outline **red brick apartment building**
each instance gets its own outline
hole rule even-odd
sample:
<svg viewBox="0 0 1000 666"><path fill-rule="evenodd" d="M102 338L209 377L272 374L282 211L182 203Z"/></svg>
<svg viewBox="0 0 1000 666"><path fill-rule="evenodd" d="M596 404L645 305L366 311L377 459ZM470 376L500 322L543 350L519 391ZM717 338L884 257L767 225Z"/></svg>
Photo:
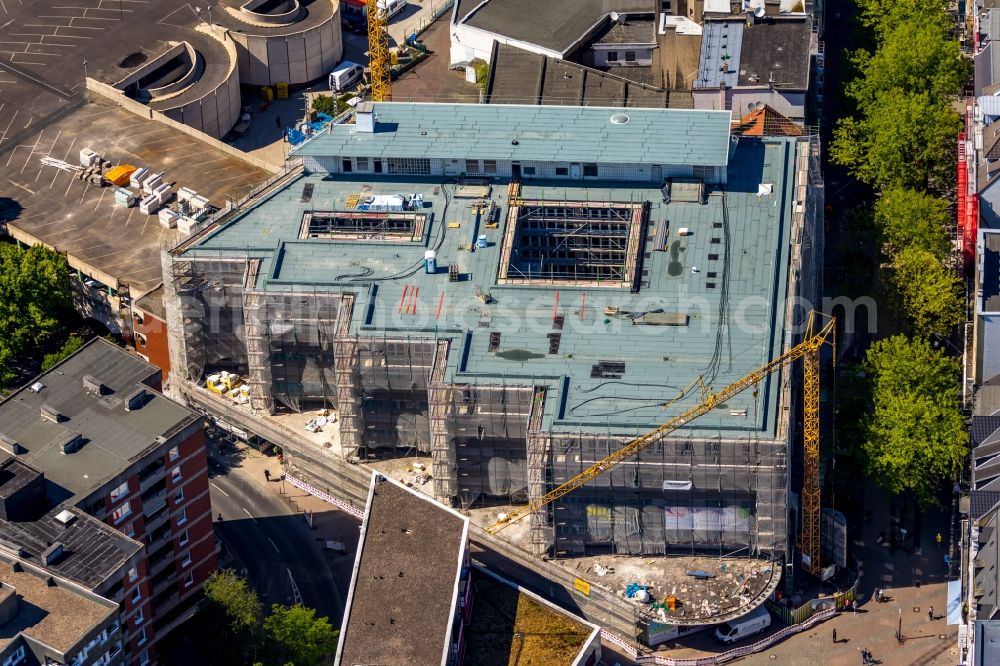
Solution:
<svg viewBox="0 0 1000 666"><path fill-rule="evenodd" d="M161 376L164 382L169 374L170 367L169 362L167 330L163 302L163 288L162 284L155 289L139 298L133 303L132 312L132 322L135 348L140 357L155 366L161 369Z"/></svg>
<svg viewBox="0 0 1000 666"><path fill-rule="evenodd" d="M8 458L15 457L44 473L48 496L55 502L76 507L145 545L137 564L129 568L111 599L120 604L126 664L153 664L157 662L156 642L184 620L196 601L201 587L216 566L216 559L202 418L160 394L162 371L102 339L94 339L74 355L0 403L0 447Z"/></svg>

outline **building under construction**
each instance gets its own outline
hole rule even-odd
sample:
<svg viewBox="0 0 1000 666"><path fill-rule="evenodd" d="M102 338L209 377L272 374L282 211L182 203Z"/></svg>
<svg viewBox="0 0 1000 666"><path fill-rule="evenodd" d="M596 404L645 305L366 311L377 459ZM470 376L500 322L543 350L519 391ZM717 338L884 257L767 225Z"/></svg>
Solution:
<svg viewBox="0 0 1000 666"><path fill-rule="evenodd" d="M364 464L415 456L430 458L428 492L462 510L515 506L544 493L675 414L701 401L704 387L725 387L794 345L804 310L793 306L798 296L816 303L822 203L815 142L806 136L748 137L731 134L729 111L380 103L360 105L355 124L335 125L297 148L304 171L163 255L173 388L191 395L203 390L205 376L227 370L247 379L249 404L240 407L250 420L336 410L320 441L302 431L297 445L284 444L290 463L323 483L322 459ZM740 554L782 561L795 543L793 465L798 375L786 368L531 517L523 544L537 556Z"/></svg>

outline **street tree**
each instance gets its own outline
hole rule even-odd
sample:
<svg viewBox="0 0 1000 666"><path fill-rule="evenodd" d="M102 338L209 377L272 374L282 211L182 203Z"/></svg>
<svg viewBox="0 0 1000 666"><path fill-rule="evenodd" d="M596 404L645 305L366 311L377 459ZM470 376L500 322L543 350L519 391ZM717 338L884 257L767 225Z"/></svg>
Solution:
<svg viewBox="0 0 1000 666"><path fill-rule="evenodd" d="M59 350L44 356L41 365L41 371L46 372L50 370L62 361L80 349L84 344L84 339L77 335L71 335Z"/></svg>
<svg viewBox="0 0 1000 666"><path fill-rule="evenodd" d="M946 23L948 4L947 0L857 0L861 25L872 28L879 37L904 21L917 21Z"/></svg>
<svg viewBox="0 0 1000 666"><path fill-rule="evenodd" d="M891 257L910 247L923 248L941 261L945 261L953 249L946 229L951 220L948 201L920 191L902 188L892 188L884 191L873 207L875 223L884 240L886 254Z"/></svg>
<svg viewBox="0 0 1000 666"><path fill-rule="evenodd" d="M8 384L16 377L15 365L19 356L43 343L61 328L60 316L70 305L68 265L65 256L41 246L24 249L12 244L0 243L0 385Z"/></svg>
<svg viewBox="0 0 1000 666"><path fill-rule="evenodd" d="M830 152L834 162L846 166L857 179L881 189L896 187L926 189L933 184L947 183L953 167L955 138L961 127L960 115L946 102L934 100L928 92L915 93L894 89L880 93L859 118L843 118L835 130Z"/></svg>
<svg viewBox="0 0 1000 666"><path fill-rule="evenodd" d="M947 23L910 20L895 25L883 35L873 55L865 50L856 51L852 56L853 64L859 75L846 86L847 94L856 100L861 109L866 109L875 101L880 93L896 90L928 93L932 101L940 102L954 99L970 76L970 62L962 57L960 44L947 33Z"/></svg>
<svg viewBox="0 0 1000 666"><path fill-rule="evenodd" d="M914 335L947 337L956 326L964 320L964 284L957 274L943 263L931 252L913 245L901 251L892 259L892 281L900 301L902 313L909 319Z"/></svg>
<svg viewBox="0 0 1000 666"><path fill-rule="evenodd" d="M894 493L912 492L920 503L925 506L935 503L935 494L943 481L952 478L960 469L967 454L967 435L957 393L959 362L932 348L926 340L911 340L902 334L876 342L867 352L865 368L871 379L873 409L866 420L864 448L869 472L887 491Z"/></svg>
<svg viewBox="0 0 1000 666"><path fill-rule="evenodd" d="M253 634L256 630L261 618L262 608L256 593L249 585L247 581L229 569L224 569L214 573L205 584L204 589L205 595L208 600L219 607L225 614L231 630L234 634L240 634L245 632Z"/></svg>
<svg viewBox="0 0 1000 666"><path fill-rule="evenodd" d="M325 617L316 618L314 609L309 609L298 604L290 607L274 604L270 615L264 620L264 629L268 636L274 643L282 659L281 663L290 663L299 666L311 666L325 663L335 650L338 633Z"/></svg>

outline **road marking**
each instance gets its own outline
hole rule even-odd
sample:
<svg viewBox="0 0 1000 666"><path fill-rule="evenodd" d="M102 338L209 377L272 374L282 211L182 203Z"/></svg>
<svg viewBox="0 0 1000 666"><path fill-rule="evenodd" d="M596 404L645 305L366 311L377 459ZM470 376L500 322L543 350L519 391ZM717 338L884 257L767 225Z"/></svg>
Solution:
<svg viewBox="0 0 1000 666"><path fill-rule="evenodd" d="M267 539L275 550L277 552L280 554L280 550L275 543L270 537L267 537Z"/></svg>
<svg viewBox="0 0 1000 666"><path fill-rule="evenodd" d="M210 485L213 487L225 496L230 498L230 495L219 487L219 486L214 483L210 482Z"/></svg>
<svg viewBox="0 0 1000 666"><path fill-rule="evenodd" d="M244 512L256 523L257 522L253 515L244 507L241 507Z"/></svg>

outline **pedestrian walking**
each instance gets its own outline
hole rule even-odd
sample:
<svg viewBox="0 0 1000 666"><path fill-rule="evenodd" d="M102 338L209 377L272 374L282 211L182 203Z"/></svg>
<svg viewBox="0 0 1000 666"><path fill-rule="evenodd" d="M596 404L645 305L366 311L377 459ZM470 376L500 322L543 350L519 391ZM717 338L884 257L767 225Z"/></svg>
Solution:
<svg viewBox="0 0 1000 666"><path fill-rule="evenodd" d="M943 540L941 533L937 533L935 539L937 548L940 549L942 544L942 540Z"/></svg>
<svg viewBox="0 0 1000 666"><path fill-rule="evenodd" d="M832 632L832 639L834 644L838 643L837 642L837 631L835 627Z"/></svg>
<svg viewBox="0 0 1000 666"><path fill-rule="evenodd" d="M857 610L858 604L857 599L853 599L851 602L852 611L855 616L857 612Z"/></svg>
<svg viewBox="0 0 1000 666"><path fill-rule="evenodd" d="M276 127L280 129L282 125L280 115L278 116L276 116Z"/></svg>
<svg viewBox="0 0 1000 666"><path fill-rule="evenodd" d="M929 606L928 611L928 620L931 621L934 619L934 611L933 606Z"/></svg>
<svg viewBox="0 0 1000 666"><path fill-rule="evenodd" d="M264 475L267 482L270 482L271 478L271 474L269 470L265 469L264 471Z"/></svg>
<svg viewBox="0 0 1000 666"><path fill-rule="evenodd" d="M881 602L881 591L879 588L875 588L873 595L874 600L878 603Z"/></svg>

